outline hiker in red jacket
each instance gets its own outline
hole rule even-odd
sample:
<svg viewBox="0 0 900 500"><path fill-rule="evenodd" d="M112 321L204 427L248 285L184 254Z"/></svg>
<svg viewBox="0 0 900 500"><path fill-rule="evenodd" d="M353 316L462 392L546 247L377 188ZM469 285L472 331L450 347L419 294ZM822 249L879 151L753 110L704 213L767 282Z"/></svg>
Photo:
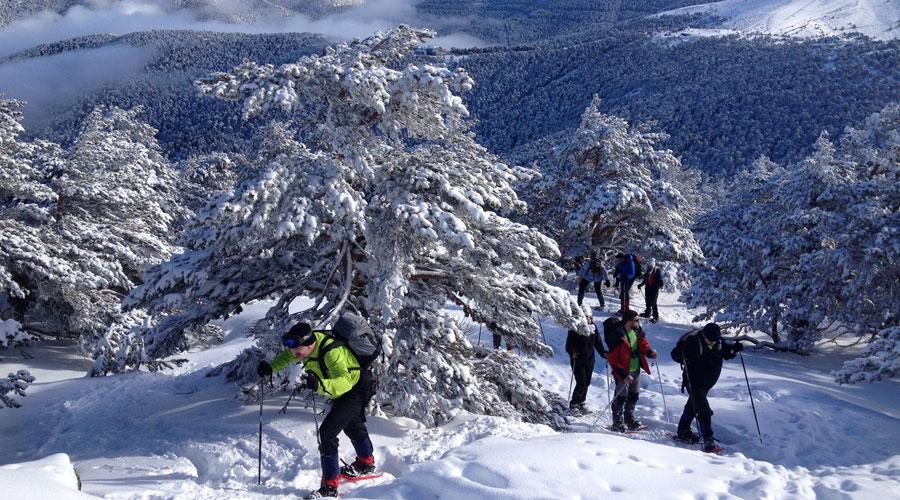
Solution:
<svg viewBox="0 0 900 500"><path fill-rule="evenodd" d="M657 267L655 259L650 259L649 268L643 277L642 281L638 286L639 289L646 286L645 297L646 308L645 312L640 314L641 317L648 318L652 316L651 323L656 323L659 319L659 313L657 303L659 292L663 285L661 270Z"/></svg>
<svg viewBox="0 0 900 500"><path fill-rule="evenodd" d="M641 368L649 374L651 373L647 360L648 357L653 359L657 358L657 352L651 348L640 325L640 319L637 312L632 310L628 310L624 312L622 320L616 329L613 338L613 345L609 345L609 353L607 358L616 382L615 392L616 396L612 403L613 422L612 429L619 432L639 429L643 426L634 416L634 409L639 398L640 384L639 380ZM624 425L623 422L623 408L624 410Z"/></svg>

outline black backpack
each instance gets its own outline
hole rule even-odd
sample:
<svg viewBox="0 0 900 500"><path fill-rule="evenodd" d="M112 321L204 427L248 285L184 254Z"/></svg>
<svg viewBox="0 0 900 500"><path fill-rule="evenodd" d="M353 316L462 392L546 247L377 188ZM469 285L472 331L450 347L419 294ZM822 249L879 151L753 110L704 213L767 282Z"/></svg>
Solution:
<svg viewBox="0 0 900 500"><path fill-rule="evenodd" d="M621 338L617 331L621 322L617 317L613 316L603 321L603 328L604 340L607 346L608 351L611 352L618 344L621 340Z"/></svg>
<svg viewBox="0 0 900 500"><path fill-rule="evenodd" d="M682 335L677 342L675 346L670 353L672 360L678 363L683 366L684 362L682 354L685 343L690 337L695 339L700 330L696 329L687 332Z"/></svg>

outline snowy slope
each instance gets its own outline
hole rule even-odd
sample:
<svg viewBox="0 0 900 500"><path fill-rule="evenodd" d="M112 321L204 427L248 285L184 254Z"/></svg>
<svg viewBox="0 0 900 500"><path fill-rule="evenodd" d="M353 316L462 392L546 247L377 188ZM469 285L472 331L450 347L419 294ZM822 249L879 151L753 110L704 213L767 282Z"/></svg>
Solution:
<svg viewBox="0 0 900 500"><path fill-rule="evenodd" d="M701 4L668 11L663 14L687 14L706 13L724 18L722 27L742 32L805 37L847 34L855 31L877 39L893 39L900 36L900 0L725 0L720 2Z"/></svg>
<svg viewBox="0 0 900 500"><path fill-rule="evenodd" d="M645 435L628 437L607 433L608 418L583 417L572 422L572 432L558 433L549 427L461 413L452 423L433 429L400 418L370 417L369 424L384 479L347 486L347 497L405 499L439 498L605 498L614 493L619 498L896 498L900 487L900 387L897 381L843 388L832 383L827 372L842 360L839 354L811 358L752 351L744 354L763 431L764 446L757 436L739 360L728 363L711 398L716 432L728 452L721 457L674 445L663 433L675 427L666 423L666 406L673 423L684 403L677 366L666 355L692 315L666 295L661 308L665 322L646 327L652 345L662 353L660 365L665 407L656 375L642 379L644 389L636 413L652 427ZM191 363L166 374L137 373L97 379L80 376L90 363L70 356L66 368L57 372L48 367L47 358L66 356L66 352L52 345L27 349L36 358L27 360L0 349L0 371L30 368L38 378L20 409L3 411L0 421L0 464L22 463L65 452L82 476L84 493L107 498L293 498L318 484L318 458L311 402L297 401L283 414L277 413L288 397L284 392L268 396L264 406L263 485L256 486L258 405L236 400L236 387L205 375L207 368L238 353L250 341L242 335L252 319L263 314L266 304L255 304L225 323L227 341L211 350L190 354ZM557 353L553 358L528 360L528 366L547 387L565 396L568 392L570 371L562 348L565 331L545 320L545 336ZM587 405L600 410L607 405L605 366L598 362ZM2 498L30 498L20 481L0 474ZM80 498L73 489L59 490L52 498ZM477 326L469 335L473 343L490 344L487 334L479 340ZM352 458L349 443L342 437L344 459Z"/></svg>

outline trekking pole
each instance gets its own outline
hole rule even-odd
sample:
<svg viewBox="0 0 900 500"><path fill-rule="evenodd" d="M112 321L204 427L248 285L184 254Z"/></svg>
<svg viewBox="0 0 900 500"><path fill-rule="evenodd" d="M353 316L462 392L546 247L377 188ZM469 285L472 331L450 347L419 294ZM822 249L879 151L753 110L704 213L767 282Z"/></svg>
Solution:
<svg viewBox="0 0 900 500"><path fill-rule="evenodd" d="M479 326L478 340L478 344L480 345L480 341L482 332L483 323L480 323Z"/></svg>
<svg viewBox="0 0 900 500"><path fill-rule="evenodd" d="M258 454L258 485L261 485L261 473L262 453L262 449L263 413L264 393L265 379L263 378L260 383L260 397L259 420Z"/></svg>
<svg viewBox="0 0 900 500"><path fill-rule="evenodd" d="M654 364L656 369L660 386L660 391L662 395L666 417L666 421L669 425L670 423L669 415L665 398L665 394L661 378L661 372L657 361L654 359Z"/></svg>
<svg viewBox="0 0 900 500"><path fill-rule="evenodd" d="M572 370L571 369L570 383L568 393L568 401L571 401L572 395L572 388L574 377L575 370L574 365L575 365L574 360L571 360Z"/></svg>
<svg viewBox="0 0 900 500"><path fill-rule="evenodd" d="M547 344L546 338L544 334L544 329L543 331L542 323L539 316L538 315L537 322L538 322L542 337L543 343L546 344Z"/></svg>
<svg viewBox="0 0 900 500"><path fill-rule="evenodd" d="M607 359L606 362L606 380L608 399L608 404L611 404L611 391L610 378L609 363Z"/></svg>
<svg viewBox="0 0 900 500"><path fill-rule="evenodd" d="M317 444L321 449L321 444L319 431L318 418L317 420L318 413L316 405L315 392L311 393L313 408L313 412L315 425Z"/></svg>
<svg viewBox="0 0 900 500"><path fill-rule="evenodd" d="M626 392L630 384L623 384L622 388L616 393L610 402L607 406L595 419L591 425L595 426L601 417L610 409L612 402L619 397L622 393Z"/></svg>
<svg viewBox="0 0 900 500"><path fill-rule="evenodd" d="M281 414L286 414L286 411L291 401L295 395L297 389L297 385L295 384L290 394L288 399L279 412Z"/></svg>
<svg viewBox="0 0 900 500"><path fill-rule="evenodd" d="M763 444L763 440L761 434L761 432L756 410L751 391L749 381L747 374L746 368L742 354L739 352L746 383L747 384L748 392L751 401L751 405L753 412L759 437L761 444Z"/></svg>

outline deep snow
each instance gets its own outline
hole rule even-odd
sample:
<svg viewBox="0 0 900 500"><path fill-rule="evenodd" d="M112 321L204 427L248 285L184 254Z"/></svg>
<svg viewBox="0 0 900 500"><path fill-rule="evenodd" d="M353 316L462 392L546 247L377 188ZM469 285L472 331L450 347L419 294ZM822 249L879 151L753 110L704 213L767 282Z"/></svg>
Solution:
<svg viewBox="0 0 900 500"><path fill-rule="evenodd" d="M438 428L426 428L405 418L369 417L376 457L385 474L381 480L343 486L347 497L406 499L441 498L685 498L900 498L900 385L896 380L860 386L837 386L828 375L848 354L828 352L810 357L749 350L744 356L763 430L764 445L759 443L739 359L727 363L711 399L716 434L726 449L725 456L710 455L672 443L663 433L673 429L686 398L680 392L680 371L666 355L693 315L666 294L661 299L662 324L645 324L651 345L660 351L660 374L671 424L667 424L658 375L642 377L643 392L636 412L651 428L644 435L622 436L605 432L606 415L593 427L594 415L573 420L571 432L559 433L546 426L460 413L454 421ZM0 422L0 464L19 464L0 468L0 495L4 498L85 498L73 486L66 459L81 473L84 494L113 498L293 498L316 486L319 476L313 413L302 399L293 403L285 415L277 414L288 394L268 396L264 408L263 485L256 486L258 405L237 400L237 387L206 375L208 368L234 356L251 341L242 335L250 323L265 312L266 304L254 304L224 323L226 342L208 350L189 354L190 364L164 373L136 373L92 379L82 377L90 362L71 354L72 347L49 342L25 350L36 357L24 360L17 351L0 350L0 370L30 369L37 380L28 390L22 408L2 410ZM529 359L526 364L547 388L567 397L571 372L563 348L565 331L545 319L545 335L557 354L551 359ZM596 410L607 406L605 366L599 357L587 405ZM352 449L342 437L344 459L352 458ZM469 334L473 344L479 340L477 324ZM490 344L489 334L480 343Z"/></svg>

